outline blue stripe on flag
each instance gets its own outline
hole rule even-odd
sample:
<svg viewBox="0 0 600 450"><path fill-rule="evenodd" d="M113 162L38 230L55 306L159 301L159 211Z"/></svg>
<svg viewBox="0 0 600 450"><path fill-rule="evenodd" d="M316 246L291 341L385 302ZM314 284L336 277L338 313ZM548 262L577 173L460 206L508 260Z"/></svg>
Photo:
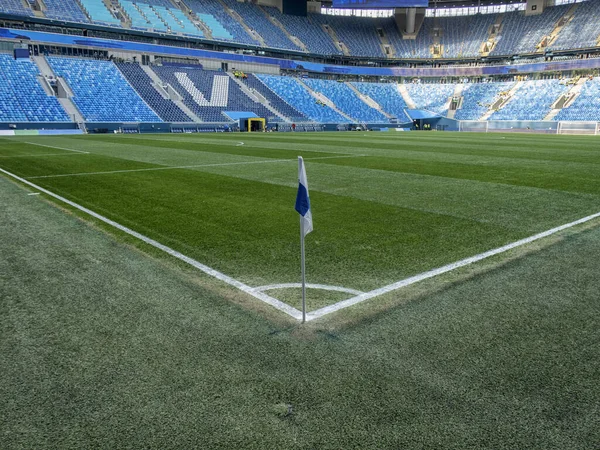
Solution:
<svg viewBox="0 0 600 450"><path fill-rule="evenodd" d="M310 209L310 202L307 190L305 186L299 183L296 201L295 205L295 209L298 213L304 217Z"/></svg>

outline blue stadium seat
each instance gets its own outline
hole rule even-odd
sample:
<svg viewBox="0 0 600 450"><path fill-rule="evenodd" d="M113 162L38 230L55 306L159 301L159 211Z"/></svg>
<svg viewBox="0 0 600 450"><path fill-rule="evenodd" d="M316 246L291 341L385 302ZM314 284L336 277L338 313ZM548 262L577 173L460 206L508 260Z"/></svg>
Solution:
<svg viewBox="0 0 600 450"><path fill-rule="evenodd" d="M274 108L286 117L295 122L305 121L307 117L291 105L284 101L283 99L270 89L263 82L260 78L253 74L248 74L248 78L244 80L248 87L260 93L270 104Z"/></svg>
<svg viewBox="0 0 600 450"><path fill-rule="evenodd" d="M44 13L47 18L83 23L89 23L89 20L79 5L76 0L44 0L44 2L46 9Z"/></svg>
<svg viewBox="0 0 600 450"><path fill-rule="evenodd" d="M584 84L580 93L571 105L567 108L563 108L554 119L558 121L562 120L569 121L600 121L600 77L595 77Z"/></svg>
<svg viewBox="0 0 600 450"><path fill-rule="evenodd" d="M568 86L563 82L556 79L546 80L525 81L503 108L491 115L490 120L541 120L550 112L551 106L560 96L568 90Z"/></svg>
<svg viewBox="0 0 600 450"><path fill-rule="evenodd" d="M409 119L404 110L408 107L398 89L398 85L395 83L378 83L354 82L353 84L361 93L370 97L382 107L384 111L402 121Z"/></svg>
<svg viewBox="0 0 600 450"><path fill-rule="evenodd" d="M456 111L454 118L458 120L478 120L488 111L495 101L499 99L499 94L509 90L514 84L514 82L491 82L489 83L474 83L464 84L462 93L463 99L461 108Z"/></svg>
<svg viewBox="0 0 600 450"><path fill-rule="evenodd" d="M596 47L599 35L600 13L600 1L587 1L578 5L572 20L566 24L551 47L554 50L574 49L583 48Z"/></svg>
<svg viewBox="0 0 600 450"><path fill-rule="evenodd" d="M446 115L448 110L446 106L455 89L455 84L430 84L412 83L406 85L407 90L417 109L423 109L443 115Z"/></svg>
<svg viewBox="0 0 600 450"><path fill-rule="evenodd" d="M2 0L0 3L0 12L7 14L12 14L22 16L30 16L30 17L34 16L33 10L25 6L21 0Z"/></svg>

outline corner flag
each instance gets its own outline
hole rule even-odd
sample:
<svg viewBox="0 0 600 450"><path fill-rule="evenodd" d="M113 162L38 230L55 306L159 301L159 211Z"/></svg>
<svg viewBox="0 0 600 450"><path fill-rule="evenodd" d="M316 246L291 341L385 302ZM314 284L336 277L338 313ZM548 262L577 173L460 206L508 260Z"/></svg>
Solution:
<svg viewBox="0 0 600 450"><path fill-rule="evenodd" d="M299 166L298 178L299 182L295 206L295 210L302 216L301 222L303 226L303 235L305 236L313 230L312 218L306 173L303 158L299 156L298 158Z"/></svg>

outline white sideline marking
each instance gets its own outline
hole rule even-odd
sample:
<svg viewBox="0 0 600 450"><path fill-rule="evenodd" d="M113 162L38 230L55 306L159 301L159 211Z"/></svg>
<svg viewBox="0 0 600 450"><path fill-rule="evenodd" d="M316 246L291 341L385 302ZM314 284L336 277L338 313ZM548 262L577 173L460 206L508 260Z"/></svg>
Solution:
<svg viewBox="0 0 600 450"><path fill-rule="evenodd" d="M429 278L457 269L518 247L535 241L572 227L592 220L600 216L600 212L580 219L514 242L498 248L490 250L468 258L419 274L397 282L331 305L318 309L307 314L306 321L312 320L353 305Z"/></svg>
<svg viewBox="0 0 600 450"><path fill-rule="evenodd" d="M35 192L33 193L29 193L26 195L30 196L34 196L39 195L41 194L39 192Z"/></svg>
<svg viewBox="0 0 600 450"><path fill-rule="evenodd" d="M11 156L7 155L4 155L0 156L0 158L16 158L35 157L56 156L76 156L80 154L76 153L69 153L65 154L65 153L58 154L54 153L55 154L43 154L15 155Z"/></svg>
<svg viewBox="0 0 600 450"><path fill-rule="evenodd" d="M82 151L78 150L70 149L54 146L47 145L36 143L31 142L23 141L24 143L32 145L50 148L58 149L62 150L67 151L84 154L89 154L89 152Z"/></svg>
<svg viewBox="0 0 600 450"><path fill-rule="evenodd" d="M193 259L154 240L124 226L93 211L32 183L12 173L0 168L0 172L4 173L9 176L50 196L79 210L134 237L183 261L217 279L237 288L285 313L298 320L302 320L302 313L298 310L280 301L261 292L256 292L255 289L243 283L213 269Z"/></svg>
<svg viewBox="0 0 600 450"><path fill-rule="evenodd" d="M336 286L327 285L319 284L306 283L306 288L319 289L333 291L343 292L358 295L360 295L364 292L352 289ZM275 289L294 288L301 288L303 284L299 283L283 283L281 284L277 284L262 286L253 289L257 292L262 292Z"/></svg>
<svg viewBox="0 0 600 450"><path fill-rule="evenodd" d="M40 176L27 177L27 179L52 178L59 177L79 176L92 175L112 174L136 172L153 171L179 169L227 166L239 165L262 164L272 163L293 162L298 161L295 159L272 159L270 160L251 161L241 162L205 164L181 166L177 166L157 167L137 169L131 169L97 172L90 172L67 174L46 175ZM365 155L345 155L343 156L317 157L304 159L306 161L328 159L347 158L361 156L367 156Z"/></svg>

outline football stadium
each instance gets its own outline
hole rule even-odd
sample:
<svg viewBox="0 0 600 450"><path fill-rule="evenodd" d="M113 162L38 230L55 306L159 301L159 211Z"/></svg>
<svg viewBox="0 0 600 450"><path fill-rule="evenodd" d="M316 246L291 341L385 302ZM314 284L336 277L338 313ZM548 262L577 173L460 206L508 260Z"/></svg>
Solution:
<svg viewBox="0 0 600 450"><path fill-rule="evenodd" d="M562 449L600 449L600 0L0 0L0 449Z"/></svg>

